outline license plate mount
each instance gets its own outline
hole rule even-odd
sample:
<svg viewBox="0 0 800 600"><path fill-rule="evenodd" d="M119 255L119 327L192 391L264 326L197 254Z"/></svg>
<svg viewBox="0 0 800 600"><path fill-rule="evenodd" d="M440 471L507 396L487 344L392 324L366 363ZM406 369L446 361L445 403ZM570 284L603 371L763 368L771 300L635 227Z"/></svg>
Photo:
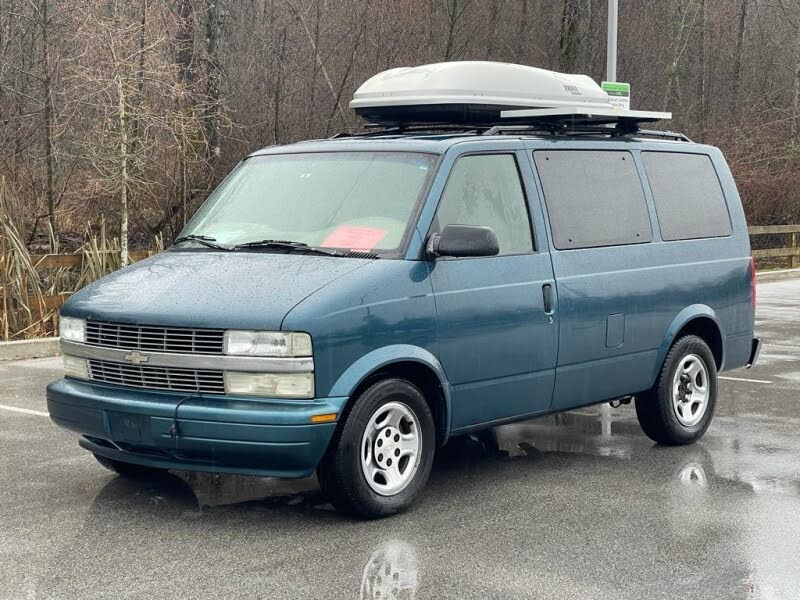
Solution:
<svg viewBox="0 0 800 600"><path fill-rule="evenodd" d="M122 412L112 412L107 413L111 430L112 439L116 441L138 443L149 438L150 420L148 416Z"/></svg>

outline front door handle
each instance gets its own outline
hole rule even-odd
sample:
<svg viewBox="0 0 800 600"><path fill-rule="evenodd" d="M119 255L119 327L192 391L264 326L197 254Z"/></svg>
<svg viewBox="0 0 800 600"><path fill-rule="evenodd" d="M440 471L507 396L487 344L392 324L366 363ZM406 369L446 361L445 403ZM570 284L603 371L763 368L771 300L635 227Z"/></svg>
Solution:
<svg viewBox="0 0 800 600"><path fill-rule="evenodd" d="M545 315L551 316L553 312L552 299L552 285L548 283L542 285L542 290L543 304Z"/></svg>

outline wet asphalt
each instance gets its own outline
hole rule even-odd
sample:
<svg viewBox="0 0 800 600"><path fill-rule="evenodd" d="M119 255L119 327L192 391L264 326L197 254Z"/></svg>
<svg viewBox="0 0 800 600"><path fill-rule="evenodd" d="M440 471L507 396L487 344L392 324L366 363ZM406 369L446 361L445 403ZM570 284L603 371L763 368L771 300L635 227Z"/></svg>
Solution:
<svg viewBox="0 0 800 600"><path fill-rule="evenodd" d="M800 280L760 284L757 332L766 340L759 364L751 370L724 373L721 385L716 417L701 443L681 448L657 447L641 433L632 408L593 408L501 427L479 436L455 439L439 453L428 488L412 511L384 521L360 522L341 517L324 502L314 480L289 481L176 472L146 481L123 480L104 470L69 434L55 427L45 415L44 385L62 375L59 358L0 364L0 454L0 598L401 598L405 599L474 598L674 598L767 599L800 598Z"/></svg>

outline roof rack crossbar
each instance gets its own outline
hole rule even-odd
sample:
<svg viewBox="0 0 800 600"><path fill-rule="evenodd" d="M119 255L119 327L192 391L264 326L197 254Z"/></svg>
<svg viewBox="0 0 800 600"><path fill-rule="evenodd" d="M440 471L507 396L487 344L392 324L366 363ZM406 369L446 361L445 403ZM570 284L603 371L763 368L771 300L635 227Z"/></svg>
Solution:
<svg viewBox="0 0 800 600"><path fill-rule="evenodd" d="M444 132L463 133L477 133L485 129L490 126L447 124L423 123L410 123L398 125L368 123L363 126L368 131L354 132L356 133L345 132L341 132L334 135L329 139L337 139L353 137L366 137L386 135L397 135Z"/></svg>
<svg viewBox="0 0 800 600"><path fill-rule="evenodd" d="M689 143L693 143L691 139L684 134L667 130L666 131L658 130L637 130L636 135L640 137L649 137L665 139L672 139Z"/></svg>
<svg viewBox="0 0 800 600"><path fill-rule="evenodd" d="M488 136L519 133L543 133L556 136L561 135L566 136L589 135L598 134L613 137L631 136L673 140L687 142L693 141L684 134L670 131L633 129L629 130L620 130L615 127L606 125L583 125L567 126L563 123L553 122L539 122L534 124L497 125L487 129L480 134L484 136Z"/></svg>
<svg viewBox="0 0 800 600"><path fill-rule="evenodd" d="M595 125L595 126L584 125L580 126L565 126L564 124L551 122L540 122L540 123L509 125L497 125L483 131L481 135L487 136L518 133L522 132L529 133L542 133L552 135L566 135L599 134L614 137L627 134L627 132L621 131L612 127Z"/></svg>

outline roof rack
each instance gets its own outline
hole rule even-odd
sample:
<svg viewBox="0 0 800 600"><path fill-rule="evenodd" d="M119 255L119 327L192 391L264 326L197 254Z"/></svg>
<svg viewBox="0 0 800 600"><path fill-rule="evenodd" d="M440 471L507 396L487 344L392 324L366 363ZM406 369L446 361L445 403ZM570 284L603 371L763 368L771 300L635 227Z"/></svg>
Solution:
<svg viewBox="0 0 800 600"><path fill-rule="evenodd" d="M369 130L361 133L349 133L337 134L333 138L354 137L368 137L390 135L403 135L427 133L461 133L486 136L526 133L569 136L600 135L612 137L633 136L691 142L687 136L676 132L639 129L639 124L670 119L672 113L664 112L622 110L609 107L604 108L564 107L560 108L546 108L505 110L501 112L499 120L470 124L423 122L409 122L386 124L371 123L364 126Z"/></svg>
<svg viewBox="0 0 800 600"><path fill-rule="evenodd" d="M527 124L521 123L504 125L464 126L451 125L439 126L428 124L419 124L381 128L373 126L367 131L351 133L343 132L334 135L329 139L365 138L394 135L398 136L431 133L459 133L486 136L524 134L572 137L584 136L633 137L658 139L692 143L689 137L681 133L670 131L636 129L630 132L620 132L616 127L607 125L587 126L569 126L541 123Z"/></svg>
<svg viewBox="0 0 800 600"><path fill-rule="evenodd" d="M691 139L684 134L667 130L645 130L639 129L629 132L621 132L613 126L580 126L566 127L543 124L521 124L517 125L496 125L482 131L480 136L486 136L527 133L532 134L540 133L555 136L575 137L583 135L602 135L612 137L634 136L640 138L666 139L692 143Z"/></svg>
<svg viewBox="0 0 800 600"><path fill-rule="evenodd" d="M502 121L564 129L574 129L601 126L612 126L618 134L628 134L638 132L640 123L667 120L671 119L671 113L667 112L623 110L611 107L599 108L589 108L577 106L571 107L547 108L537 108L517 110L502 110L500 116Z"/></svg>

